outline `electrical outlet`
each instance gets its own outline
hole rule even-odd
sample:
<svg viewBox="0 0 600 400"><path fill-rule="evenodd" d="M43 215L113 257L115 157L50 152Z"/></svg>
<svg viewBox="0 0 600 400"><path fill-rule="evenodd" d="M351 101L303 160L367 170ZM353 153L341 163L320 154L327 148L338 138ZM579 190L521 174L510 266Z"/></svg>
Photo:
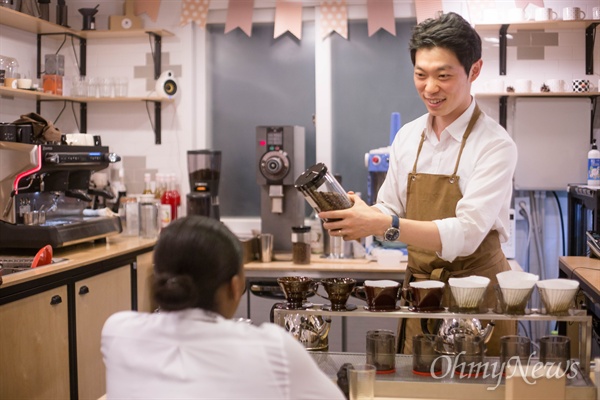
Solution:
<svg viewBox="0 0 600 400"><path fill-rule="evenodd" d="M523 220L525 219L521 213L521 210L524 208L527 213L526 215L531 215L530 197L515 197L514 201L515 217L516 220ZM523 207L521 207L521 204L523 204Z"/></svg>

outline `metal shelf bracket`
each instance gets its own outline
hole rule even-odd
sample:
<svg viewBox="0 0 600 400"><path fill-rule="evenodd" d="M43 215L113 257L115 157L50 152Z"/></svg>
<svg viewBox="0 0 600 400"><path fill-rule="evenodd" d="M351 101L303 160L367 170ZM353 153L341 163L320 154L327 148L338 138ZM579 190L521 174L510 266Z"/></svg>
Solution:
<svg viewBox="0 0 600 400"><path fill-rule="evenodd" d="M595 22L592 23L586 28L585 33L586 69L586 75L594 75L594 44L595 38L596 28L599 23Z"/></svg>
<svg viewBox="0 0 600 400"><path fill-rule="evenodd" d="M506 75L507 65L507 33L509 26L508 24L504 24L500 26L499 35L499 75Z"/></svg>

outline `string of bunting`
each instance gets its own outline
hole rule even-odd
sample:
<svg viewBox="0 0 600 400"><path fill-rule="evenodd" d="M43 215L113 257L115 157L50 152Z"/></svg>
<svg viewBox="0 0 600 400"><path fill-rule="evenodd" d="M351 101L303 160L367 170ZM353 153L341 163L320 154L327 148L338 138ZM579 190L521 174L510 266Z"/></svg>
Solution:
<svg viewBox="0 0 600 400"><path fill-rule="evenodd" d="M348 11L347 0L319 0L321 18L320 25L320 32L323 39L335 32L344 38L348 39ZM276 0L274 26L274 39L288 32L300 40L302 36L302 15L303 5L301 0ZM396 36L393 0L366 0L368 17L368 33L370 37L382 28L394 36ZM250 37L252 33L252 22L254 7L254 0L229 0L225 28L225 34L238 28ZM181 0L180 26L184 26L192 22L205 29L211 0ZM162 0L135 0L135 15L145 14L153 21L157 20ZM432 9L441 10L441 0L420 0L415 2L419 11L418 4L436 3Z"/></svg>

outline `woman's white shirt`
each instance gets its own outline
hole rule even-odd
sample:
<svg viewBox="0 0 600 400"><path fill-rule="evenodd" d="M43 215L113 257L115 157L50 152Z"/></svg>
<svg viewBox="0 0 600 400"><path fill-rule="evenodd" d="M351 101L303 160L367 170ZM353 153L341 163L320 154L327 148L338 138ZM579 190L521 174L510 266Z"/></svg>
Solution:
<svg viewBox="0 0 600 400"><path fill-rule="evenodd" d="M146 399L278 399L341 399L345 398L334 382L321 371L304 347L282 328L273 324L263 324L259 327L226 319L215 314L196 309L149 314L130 311L120 312L110 317L103 327L101 348L106 368L107 399L135 398Z"/></svg>

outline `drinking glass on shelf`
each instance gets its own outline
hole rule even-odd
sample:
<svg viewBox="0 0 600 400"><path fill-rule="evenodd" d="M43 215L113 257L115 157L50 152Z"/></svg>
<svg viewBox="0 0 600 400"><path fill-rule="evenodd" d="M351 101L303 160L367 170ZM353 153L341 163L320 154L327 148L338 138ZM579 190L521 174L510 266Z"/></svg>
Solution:
<svg viewBox="0 0 600 400"><path fill-rule="evenodd" d="M99 97L99 94L98 89L99 83L98 78L95 78L91 77L86 79L87 85L87 96L85 97Z"/></svg>
<svg viewBox="0 0 600 400"><path fill-rule="evenodd" d="M104 78L98 78L98 93L99 97L113 97L113 82L112 78L106 77L102 77Z"/></svg>
<svg viewBox="0 0 600 400"><path fill-rule="evenodd" d="M83 85L83 81L85 77L78 76L74 76L69 79L70 81L70 90L69 95L72 97L82 97L84 94L83 90L85 90Z"/></svg>
<svg viewBox="0 0 600 400"><path fill-rule="evenodd" d="M114 96L117 97L127 97L128 95L128 78L124 77L116 77L118 78L113 78L114 84Z"/></svg>

